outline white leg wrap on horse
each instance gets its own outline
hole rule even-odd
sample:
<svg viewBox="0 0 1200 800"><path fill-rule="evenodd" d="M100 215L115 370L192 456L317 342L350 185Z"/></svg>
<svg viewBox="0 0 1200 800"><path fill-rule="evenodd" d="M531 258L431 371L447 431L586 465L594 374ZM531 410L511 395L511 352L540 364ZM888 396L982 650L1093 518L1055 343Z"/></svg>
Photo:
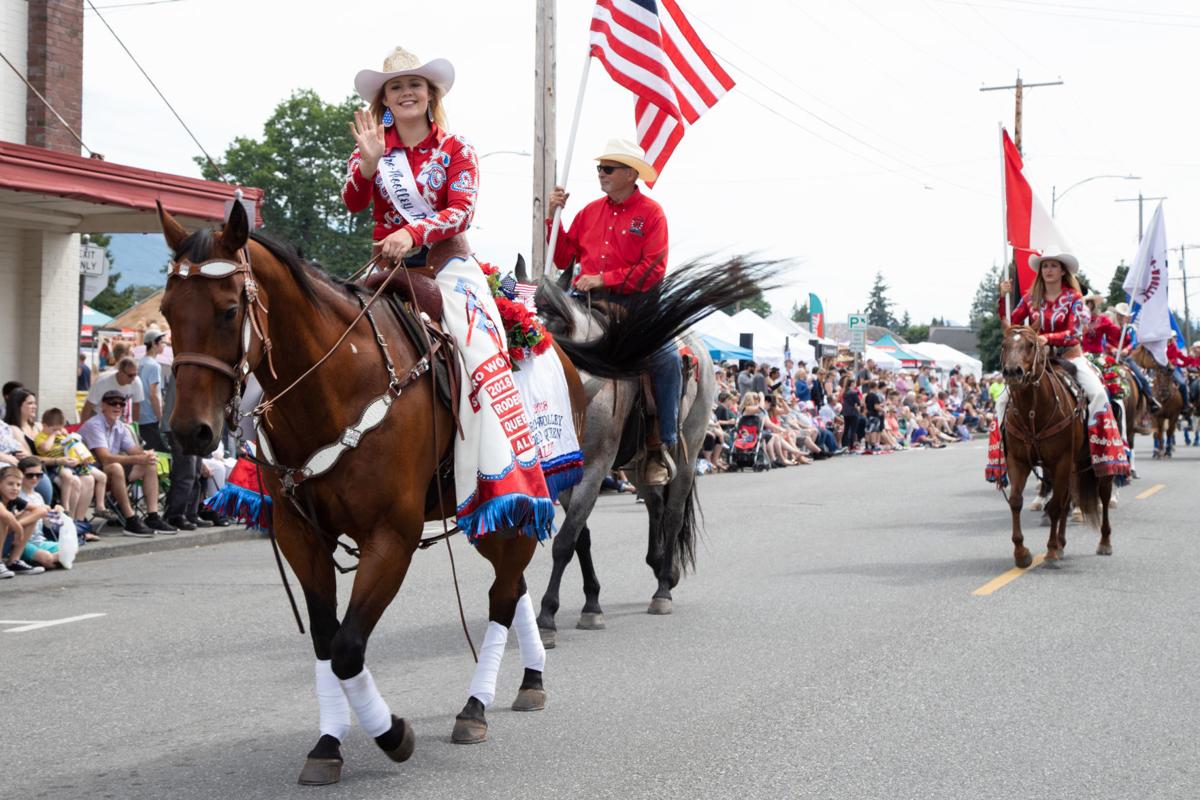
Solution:
<svg viewBox="0 0 1200 800"><path fill-rule="evenodd" d="M317 660L315 667L315 684L320 714L319 729L321 734L332 736L340 741L344 741L350 727L350 707L339 681L333 673L330 660Z"/></svg>
<svg viewBox="0 0 1200 800"><path fill-rule="evenodd" d="M376 737L385 733L391 728L392 722L390 709L379 693L369 669L364 666L363 670L357 675L347 680L341 680L340 684L350 705L353 709L360 725L369 736Z"/></svg>
<svg viewBox="0 0 1200 800"><path fill-rule="evenodd" d="M508 629L499 623L490 621L483 642L480 648L478 663L469 688L469 695L479 700L485 708L490 707L495 698L496 682L508 635Z"/></svg>
<svg viewBox="0 0 1200 800"><path fill-rule="evenodd" d="M545 661L545 650L538 629L532 601L527 592L518 601L513 626L517 635L522 664L525 669L532 669L540 672L544 671Z"/></svg>

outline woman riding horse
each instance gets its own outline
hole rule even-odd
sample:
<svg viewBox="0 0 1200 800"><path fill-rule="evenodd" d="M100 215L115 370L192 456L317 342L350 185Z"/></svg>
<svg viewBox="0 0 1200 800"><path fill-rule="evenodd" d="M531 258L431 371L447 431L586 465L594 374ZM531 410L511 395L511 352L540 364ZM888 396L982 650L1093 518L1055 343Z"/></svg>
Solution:
<svg viewBox="0 0 1200 800"><path fill-rule="evenodd" d="M1058 250L1047 254L1030 256L1029 264L1038 274L1030 290L1012 312L1011 324L1027 323L1039 332L1038 340L1043 345L1062 348L1062 356L1075 367L1075 378L1088 397L1087 433L1091 451L1092 468L1098 476L1127 476L1129 471L1122 436L1113 416L1102 380L1082 353L1081 342L1088 315L1076 275L1079 261L1072 255ZM990 435L986 478L1002 484L1006 469L1001 431L1009 399L1007 387L996 400L996 422ZM1000 317L1005 317L1007 300L1013 284L1006 280L1000 284Z"/></svg>

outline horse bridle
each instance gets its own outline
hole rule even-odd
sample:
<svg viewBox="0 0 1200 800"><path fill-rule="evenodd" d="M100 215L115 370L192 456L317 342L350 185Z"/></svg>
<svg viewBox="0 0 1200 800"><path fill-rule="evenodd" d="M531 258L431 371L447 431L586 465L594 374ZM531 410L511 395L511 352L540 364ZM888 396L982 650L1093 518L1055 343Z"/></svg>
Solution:
<svg viewBox="0 0 1200 800"><path fill-rule="evenodd" d="M1029 385L1039 383L1046 373L1049 359L1049 346L1042 345L1038 340L1038 334L1034 329L1028 328L1033 338L1034 350L1033 363L1030 370L1025 373L1017 383L1021 385ZM1006 377L1006 383L1011 383ZM1019 331L1016 335L1023 335Z"/></svg>
<svg viewBox="0 0 1200 800"><path fill-rule="evenodd" d="M237 262L224 259L211 259L195 263L185 259L172 260L168 266L168 278L175 277L182 279L197 277L213 280L241 279L238 310L243 316L242 329L239 336L239 354L235 363L231 365L207 354L192 352L175 352L172 365L172 373L177 375L178 367L187 365L203 367L214 371L231 380L232 384L230 396L225 406L226 418L235 429L238 425L241 401L246 382L253 371L266 359L272 375L275 375L271 354L271 342L264 319L269 313L259 294L247 248L243 247L236 252ZM251 349L255 335L262 344L262 352L257 363L251 364Z"/></svg>

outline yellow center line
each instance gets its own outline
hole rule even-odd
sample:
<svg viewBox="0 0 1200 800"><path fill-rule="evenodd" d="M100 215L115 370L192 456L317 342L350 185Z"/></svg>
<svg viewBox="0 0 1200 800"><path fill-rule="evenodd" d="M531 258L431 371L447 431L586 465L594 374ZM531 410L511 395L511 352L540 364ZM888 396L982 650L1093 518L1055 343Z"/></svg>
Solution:
<svg viewBox="0 0 1200 800"><path fill-rule="evenodd" d="M1140 494L1136 496L1136 500L1143 500L1152 496L1165 488L1165 484L1156 484Z"/></svg>
<svg viewBox="0 0 1200 800"><path fill-rule="evenodd" d="M1023 574L1039 566L1044 560L1045 554L1036 555L1028 568L1015 567L995 578L972 592L972 596L988 596L1015 580Z"/></svg>

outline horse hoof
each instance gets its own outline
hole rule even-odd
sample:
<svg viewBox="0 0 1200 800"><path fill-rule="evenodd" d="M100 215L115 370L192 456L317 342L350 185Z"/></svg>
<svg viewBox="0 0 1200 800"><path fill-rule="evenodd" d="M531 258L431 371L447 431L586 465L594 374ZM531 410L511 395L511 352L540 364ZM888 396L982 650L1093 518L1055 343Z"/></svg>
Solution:
<svg viewBox="0 0 1200 800"><path fill-rule="evenodd" d="M673 604L671 599L667 598L656 598L652 599L646 612L651 615L668 615L672 613L673 609Z"/></svg>
<svg viewBox="0 0 1200 800"><path fill-rule="evenodd" d="M1081 523L1083 520L1083 515L1079 507L1072 510L1070 517L1070 521L1073 523Z"/></svg>
<svg viewBox="0 0 1200 800"><path fill-rule="evenodd" d="M1029 507L1031 511L1039 511L1043 510L1044 506L1044 501L1042 497L1038 496L1031 503Z"/></svg>
<svg viewBox="0 0 1200 800"><path fill-rule="evenodd" d="M412 725L406 720L393 716L393 731L397 725L401 726L401 742L391 750L384 749L384 753L392 760L397 763L402 763L411 757L415 748L415 733Z"/></svg>
<svg viewBox="0 0 1200 800"><path fill-rule="evenodd" d="M529 689L521 688L517 696L512 705L512 710L522 712L543 710L545 708L546 692L542 689Z"/></svg>
<svg viewBox="0 0 1200 800"><path fill-rule="evenodd" d="M539 633L544 649L554 649L556 646L556 629L546 628L539 628Z"/></svg>
<svg viewBox="0 0 1200 800"><path fill-rule="evenodd" d="M586 630L604 630L606 626L603 613L599 612L594 613L590 612L582 612L576 626L577 629Z"/></svg>
<svg viewBox="0 0 1200 800"><path fill-rule="evenodd" d="M487 738L487 725L486 721L474 719L457 718L452 732L451 741L456 744L474 744L484 742Z"/></svg>
<svg viewBox="0 0 1200 800"><path fill-rule="evenodd" d="M1098 546L1096 553L1098 555L1107 556L1111 556L1113 551L1111 545L1106 545L1102 544Z"/></svg>
<svg viewBox="0 0 1200 800"><path fill-rule="evenodd" d="M1015 556L1015 563L1016 567L1024 569L1030 567L1033 559L1031 553L1025 552L1024 554Z"/></svg>
<svg viewBox="0 0 1200 800"><path fill-rule="evenodd" d="M318 758L308 757L297 782L301 785L314 786L329 785L339 782L343 763L343 759L331 758Z"/></svg>
<svg viewBox="0 0 1200 800"><path fill-rule="evenodd" d="M1058 569L1062 566L1061 561L1062 556L1056 553L1055 554L1047 553L1043 561L1043 566L1048 569Z"/></svg>

